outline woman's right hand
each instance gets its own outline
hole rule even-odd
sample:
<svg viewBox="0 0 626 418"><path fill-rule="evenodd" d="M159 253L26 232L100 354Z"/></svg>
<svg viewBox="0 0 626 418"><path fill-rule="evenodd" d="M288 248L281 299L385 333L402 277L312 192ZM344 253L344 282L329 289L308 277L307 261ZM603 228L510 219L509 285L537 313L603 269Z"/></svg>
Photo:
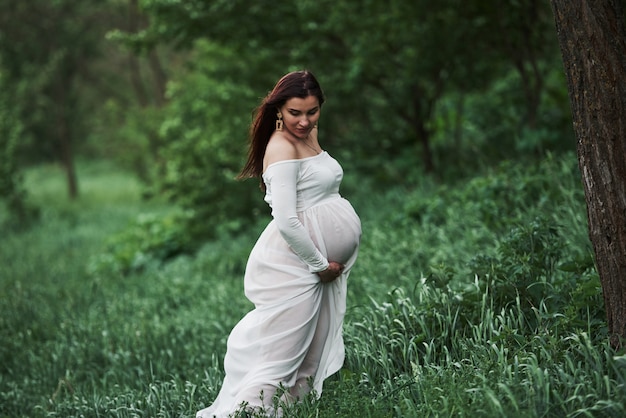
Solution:
<svg viewBox="0 0 626 418"><path fill-rule="evenodd" d="M345 266L339 263L331 261L327 269L323 271L317 273L320 278L322 283L329 283L333 281L339 277L343 272Z"/></svg>

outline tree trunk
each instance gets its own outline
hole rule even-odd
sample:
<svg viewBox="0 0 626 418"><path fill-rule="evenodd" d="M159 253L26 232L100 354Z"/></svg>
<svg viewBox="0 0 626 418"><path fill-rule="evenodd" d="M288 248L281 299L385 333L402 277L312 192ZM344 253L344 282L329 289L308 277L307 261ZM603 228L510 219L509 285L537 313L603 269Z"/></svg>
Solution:
<svg viewBox="0 0 626 418"><path fill-rule="evenodd" d="M434 104L439 97L438 93L432 98L424 103L424 98L426 95L421 87L417 84L412 87L413 95L412 102L413 106L413 115L409 117L413 129L416 135L418 141L422 147L422 157L425 173L434 173L435 169L432 152L430 144L430 132L425 124L430 119Z"/></svg>
<svg viewBox="0 0 626 418"><path fill-rule="evenodd" d="M71 75L68 75L60 80L55 88L56 92L54 96L57 104L56 115L56 123L58 143L61 163L66 173L69 199L75 200L78 196L78 184L74 161L72 138L71 124L68 113L69 104L68 91L71 90Z"/></svg>
<svg viewBox="0 0 626 418"><path fill-rule="evenodd" d="M148 97L142 80L139 66L139 62L134 52L130 50L128 58L130 73L131 84L141 107L147 107L149 103ZM139 19L138 0L129 0L129 33L137 33L139 30Z"/></svg>
<svg viewBox="0 0 626 418"><path fill-rule="evenodd" d="M626 34L623 11L619 0L551 0L557 32L566 74L576 136L579 163L587 205L590 238L594 247L597 268L602 286L611 342L614 347L622 347L626 338Z"/></svg>
<svg viewBox="0 0 626 418"><path fill-rule="evenodd" d="M150 67L152 71L154 79L155 93L155 99L157 107L162 107L165 103L166 90L167 80L167 76L161 64L159 57L155 48L154 48L149 52L149 56L148 56Z"/></svg>
<svg viewBox="0 0 626 418"><path fill-rule="evenodd" d="M425 172L430 173L434 173L435 169L430 142L430 135L424 124L424 120L417 120L414 124L414 129L417 134L418 140L422 147L422 158Z"/></svg>
<svg viewBox="0 0 626 418"><path fill-rule="evenodd" d="M456 149L461 149L461 145L463 133L463 125L465 110L465 95L461 94L456 98L454 106L454 119L452 123L453 129L453 141Z"/></svg>
<svg viewBox="0 0 626 418"><path fill-rule="evenodd" d="M78 182L75 168L72 144L72 140L67 115L61 115L57 120L57 125L60 144L61 161L66 173L68 188L68 194L71 200L78 198Z"/></svg>

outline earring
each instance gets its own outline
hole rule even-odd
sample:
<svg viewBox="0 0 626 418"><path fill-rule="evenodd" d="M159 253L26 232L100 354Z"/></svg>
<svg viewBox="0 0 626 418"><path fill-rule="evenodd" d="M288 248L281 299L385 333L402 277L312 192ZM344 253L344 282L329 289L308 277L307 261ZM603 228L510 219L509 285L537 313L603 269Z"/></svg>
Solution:
<svg viewBox="0 0 626 418"><path fill-rule="evenodd" d="M280 111L277 114L276 127L274 128L278 131L282 131L283 129L283 122L282 117L283 117Z"/></svg>

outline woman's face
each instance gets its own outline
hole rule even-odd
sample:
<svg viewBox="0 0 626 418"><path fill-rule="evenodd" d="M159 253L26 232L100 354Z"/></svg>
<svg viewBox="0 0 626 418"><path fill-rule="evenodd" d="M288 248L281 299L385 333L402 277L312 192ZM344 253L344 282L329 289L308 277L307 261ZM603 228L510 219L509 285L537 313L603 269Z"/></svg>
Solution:
<svg viewBox="0 0 626 418"><path fill-rule="evenodd" d="M285 103L279 110L283 116L284 129L290 133L298 139L305 139L317 123L320 116L320 106L317 97L313 96L308 96L303 99L295 97L288 100Z"/></svg>

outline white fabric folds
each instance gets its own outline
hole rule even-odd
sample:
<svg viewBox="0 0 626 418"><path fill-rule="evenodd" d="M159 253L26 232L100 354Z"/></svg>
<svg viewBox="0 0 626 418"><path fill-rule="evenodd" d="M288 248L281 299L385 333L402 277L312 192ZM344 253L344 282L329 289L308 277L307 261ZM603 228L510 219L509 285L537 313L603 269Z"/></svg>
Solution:
<svg viewBox="0 0 626 418"><path fill-rule="evenodd" d="M346 281L357 256L361 233L360 220L349 202L338 194L343 174L341 167L327 152L315 156L303 159L282 161L269 166L263 176L267 189L265 199L272 208L273 219L260 236L249 257L244 278L245 295L256 306L233 329L228 339L224 364L225 378L219 393L212 406L197 412L197 418L226 418L245 403L251 408L264 407L271 411L272 399L279 386L288 390L282 399L294 399L312 390L321 395L323 381L341 368L344 358L342 327L346 306ZM322 284L316 272L324 270L330 261L340 262L346 266L342 276L331 283Z"/></svg>

